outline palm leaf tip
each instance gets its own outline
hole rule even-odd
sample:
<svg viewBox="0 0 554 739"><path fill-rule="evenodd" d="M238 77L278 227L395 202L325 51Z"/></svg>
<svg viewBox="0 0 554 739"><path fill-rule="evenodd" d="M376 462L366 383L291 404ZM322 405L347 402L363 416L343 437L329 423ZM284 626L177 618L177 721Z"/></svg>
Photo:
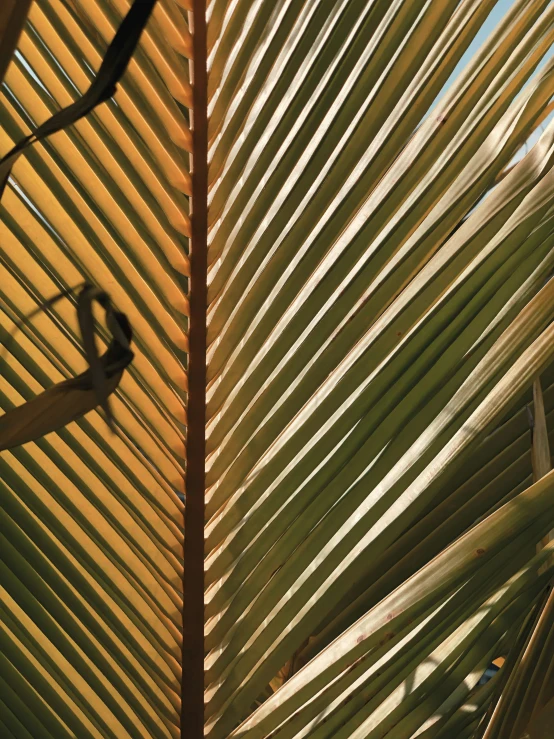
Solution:
<svg viewBox="0 0 554 739"><path fill-rule="evenodd" d="M124 372L135 356L130 348L132 337L132 330L126 314L113 310L108 294L86 283L77 297L77 309L83 344L89 368L81 374L52 386L29 401L6 412L0 419L0 452L38 439L51 432L55 431L80 418L98 406L104 410L108 424L113 431L113 419L108 399L118 386ZM112 339L105 353L99 357L97 353L94 338L94 318L92 312L92 301L98 301L106 313L106 323L112 335ZM43 305L51 305L58 296Z"/></svg>

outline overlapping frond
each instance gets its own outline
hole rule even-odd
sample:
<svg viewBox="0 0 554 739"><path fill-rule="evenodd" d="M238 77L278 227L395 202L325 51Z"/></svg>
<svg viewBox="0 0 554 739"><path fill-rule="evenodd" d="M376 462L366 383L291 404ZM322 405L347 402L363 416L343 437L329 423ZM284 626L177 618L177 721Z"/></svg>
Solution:
<svg viewBox="0 0 554 739"><path fill-rule="evenodd" d="M0 80L2 80L6 70L10 63L27 16L32 0L7 0L2 5L0 9Z"/></svg>
<svg viewBox="0 0 554 739"><path fill-rule="evenodd" d="M554 125L549 123L537 144L509 171L512 157L549 110L554 67L546 55L554 37L552 8L543 1L517 3L429 114L425 115L494 3L472 2L262 2L212 3L210 19L210 131L207 488L206 703L208 736L225 737L246 717L281 668L318 654L332 636L339 639L257 710L232 736L370 736L368 723L345 724L368 699L351 668L336 691L350 690L348 706L333 704L319 677L320 656L337 664L333 679L357 658L344 650L341 632L391 592L485 516L503 516L501 502L518 501L531 480L529 433L520 429L520 415L496 428L553 358L554 287L548 280L554 265ZM504 552L502 576L490 583L484 558L476 575L441 595L453 631L438 630L431 649L408 653L413 661L456 654L462 639L478 639L479 629L466 625L522 569L532 568L535 598L541 589L532 559L537 541L553 520L513 531L528 543L520 552ZM471 652L449 685L453 694L468 673L476 673L525 610L518 599L503 602L482 627L485 641ZM398 691L393 681L375 684L367 676L375 731L382 732ZM506 450L494 446L499 434L506 434L524 460L512 478L495 458ZM458 587L468 588L459 611L446 606ZM411 733L395 719L386 736L406 737ZM465 701L466 693L458 690L451 710Z"/></svg>
<svg viewBox="0 0 554 739"><path fill-rule="evenodd" d="M182 540L187 330L188 216L190 132L186 107L190 102L188 25L180 7L170 0L157 5L114 99L79 122L31 148L18 160L0 206L0 342L8 350L1 362L0 405L4 412L85 369L76 312L71 300L59 301L16 333L16 324L51 296L87 281L100 286L128 317L133 329L135 358L112 401L118 435L112 435L96 410L59 432L0 455L0 484L3 513L2 534L3 724L9 735L41 737L175 737L180 736L182 596ZM32 5L15 56L6 73L0 101L2 155L33 128L80 97L89 86L130 2L37 0ZM103 330L101 346L110 339Z"/></svg>

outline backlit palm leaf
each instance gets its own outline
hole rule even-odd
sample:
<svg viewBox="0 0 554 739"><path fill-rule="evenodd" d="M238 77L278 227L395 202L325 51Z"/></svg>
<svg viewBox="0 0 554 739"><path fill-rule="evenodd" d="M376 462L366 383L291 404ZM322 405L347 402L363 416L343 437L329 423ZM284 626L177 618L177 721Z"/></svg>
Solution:
<svg viewBox="0 0 554 739"><path fill-rule="evenodd" d="M159 0L116 95L82 120L24 151L3 197L0 230L2 325L7 333L45 297L85 279L106 291L132 324L135 358L112 397L118 436L109 438L96 411L61 431L1 455L2 502L7 514L4 686L0 718L15 736L154 736L345 739L471 736L487 730L500 696L498 676L511 674L543 611L553 570L552 543L536 548L554 527L553 472L532 475L540 442L543 457L552 433L554 365L554 125L552 119L554 12L548 0L516 0L456 77L450 77L495 5L495 0ZM35 126L85 93L129 4L128 0L35 0L4 84L0 143L4 154ZM2 370L3 407L17 405L82 370L77 321L69 306L60 303L27 327ZM531 679L546 685L536 706L524 701L519 726L539 726L551 685L540 664ZM477 685L489 662L503 655L509 668L484 686ZM183 596L182 504L187 479ZM540 376L545 414L532 394ZM530 420L541 416L541 431L532 434Z"/></svg>
<svg viewBox="0 0 554 739"><path fill-rule="evenodd" d="M118 434L111 435L95 411L60 432L2 454L0 464L3 516L3 614L2 723L8 734L35 736L162 737L179 736L182 564L183 422L184 300L170 262L186 273L187 263L182 236L189 222L183 196L174 185L186 190L187 173L176 147L161 143L167 121L188 130L183 117L144 55L140 66L147 69L153 85L140 89L126 75L115 98L123 104L107 103L78 124L27 150L14 168L14 178L2 198L1 283L3 340L38 305L55 293L85 280L101 285L128 316L135 332L135 359L112 403ZM76 8L62 3L34 3L19 45L21 51L7 72L2 111L3 154L27 131L79 97L88 88L121 16L110 15L105 40ZM60 393L59 381L72 388L83 367L80 331L74 307L64 301L33 321L10 343L10 354L2 365L1 403L4 410L21 404L20 414ZM72 405L63 411L77 416L98 404L98 398L68 398ZM61 422L59 403L46 419L45 432ZM162 288L150 285L148 274L159 270ZM110 341L105 331L99 340L99 351Z"/></svg>

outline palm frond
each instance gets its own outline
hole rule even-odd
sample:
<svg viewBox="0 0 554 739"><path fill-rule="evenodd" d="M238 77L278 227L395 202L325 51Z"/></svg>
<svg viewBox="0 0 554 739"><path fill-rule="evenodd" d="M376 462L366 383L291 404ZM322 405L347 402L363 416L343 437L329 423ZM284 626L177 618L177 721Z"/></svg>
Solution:
<svg viewBox="0 0 554 739"><path fill-rule="evenodd" d="M332 622L336 638L351 621L340 617L377 580L369 598L357 604L356 619L413 575L504 499L524 494L506 481L495 494L480 485L468 507L440 505L456 490L456 477L533 382L531 367L542 373L552 362L550 327L554 294L545 280L553 269L552 190L553 125L547 126L538 143L502 179L498 178L550 105L552 61L537 68L551 42L551 11L546 3L516 3L428 117L424 116L493 5L470 3L280 3L268 14L262 2L225 11L214 4L211 52L208 326L206 596L207 736L226 737L247 714L261 691L300 648L315 658L325 642L313 637ZM236 733L264 737L321 693L322 684L307 666L298 673L307 684L290 706L285 696L299 685L295 677L283 684ZM333 728L301 730L317 736L335 736L342 717ZM412 570L407 563L413 543L421 544ZM401 536L420 520L417 537ZM298 723L281 735L301 736ZM529 477L529 447L525 469L517 483ZM387 577L391 563L404 566ZM529 559L537 539L525 549Z"/></svg>
<svg viewBox="0 0 554 739"><path fill-rule="evenodd" d="M23 319L52 295L85 281L99 285L133 326L135 359L111 398L117 436L109 434L97 410L54 433L3 453L0 460L3 519L2 611L4 707L1 720L8 730L22 736L179 737L181 692L183 487L185 422L187 300L183 297L188 269L189 124L168 86L176 62L186 71L188 62L168 45L167 34L187 24L182 15L155 12L114 97L71 126L28 148L13 168L0 208L0 283L2 339L6 341ZM64 108L79 100L94 81L108 47L130 3L35 1L3 85L0 143L2 153ZM21 330L1 364L0 403L12 431L13 405L28 409L59 391L51 386L72 387L83 366L79 321L73 305L59 301ZM106 351L114 325L108 321L97 342L97 352ZM47 410L44 433L62 421ZM78 417L78 403L72 395L66 412ZM97 398L91 398L85 411L97 405Z"/></svg>
<svg viewBox="0 0 554 739"><path fill-rule="evenodd" d="M61 428L55 417L0 455L0 497L5 514L1 730L17 736L53 736L322 739L493 736L539 731L551 706L550 584L553 576L554 480L550 458L554 393L554 128L552 113L554 10L548 0L515 0L467 63L466 53L497 5L489 0L158 0L114 95L57 132L40 127L101 83L105 51L136 0L34 0L6 75L0 100L0 154L32 141L14 165L0 207L0 332L3 340L49 297L82 282L97 285L132 326L134 360L113 389L100 359L111 341L109 324L92 340L93 310L79 321L69 301L59 301L23 328L1 365L0 404L7 416L83 378L82 328L89 360L87 415ZM109 436L98 411L109 397L117 435ZM507 659L490 683L479 684L488 664L501 656ZM0 63L14 49L0 43Z"/></svg>

